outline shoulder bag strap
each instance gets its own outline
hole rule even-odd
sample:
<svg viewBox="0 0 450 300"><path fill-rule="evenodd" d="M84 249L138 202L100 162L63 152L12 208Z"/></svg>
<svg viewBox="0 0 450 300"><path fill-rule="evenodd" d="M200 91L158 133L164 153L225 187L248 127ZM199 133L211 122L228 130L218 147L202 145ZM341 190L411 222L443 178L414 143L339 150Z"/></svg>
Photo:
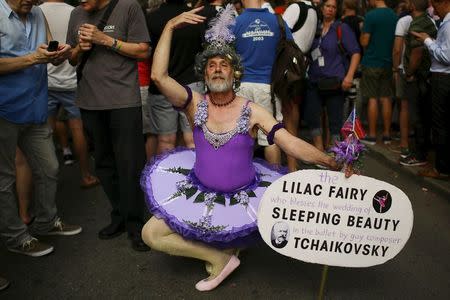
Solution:
<svg viewBox="0 0 450 300"><path fill-rule="evenodd" d="M100 21L97 26L97 28L102 32L113 10L118 2L118 0L111 0ZM82 77L82 72L85 65L91 54L95 48L95 45L93 44L90 50L82 54L80 63L77 67L76 71L77 75L77 82L81 82L80 81Z"/></svg>

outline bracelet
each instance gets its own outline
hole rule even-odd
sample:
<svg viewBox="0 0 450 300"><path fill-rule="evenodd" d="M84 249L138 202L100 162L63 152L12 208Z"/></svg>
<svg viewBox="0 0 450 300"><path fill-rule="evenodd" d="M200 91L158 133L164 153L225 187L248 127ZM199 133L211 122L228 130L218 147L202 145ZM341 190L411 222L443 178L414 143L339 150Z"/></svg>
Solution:
<svg viewBox="0 0 450 300"><path fill-rule="evenodd" d="M116 51L119 51L122 46L123 43L122 42L118 40L117 44Z"/></svg>
<svg viewBox="0 0 450 300"><path fill-rule="evenodd" d="M175 110L180 111L185 110L189 104L192 100L193 96L192 95L192 91L189 86L183 85L188 95L188 96L185 103L181 107L173 106L172 104L172 106Z"/></svg>
<svg viewBox="0 0 450 300"><path fill-rule="evenodd" d="M274 143L274 136L276 132L277 131L282 128L285 128L285 125L281 122L276 124L275 124L267 135L267 140L269 145L273 145Z"/></svg>

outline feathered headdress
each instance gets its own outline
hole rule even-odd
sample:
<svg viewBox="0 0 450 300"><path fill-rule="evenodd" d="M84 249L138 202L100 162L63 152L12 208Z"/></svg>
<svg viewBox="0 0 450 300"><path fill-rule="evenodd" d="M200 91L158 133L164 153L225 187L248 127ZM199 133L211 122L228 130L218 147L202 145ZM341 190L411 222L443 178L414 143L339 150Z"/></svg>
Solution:
<svg viewBox="0 0 450 300"><path fill-rule="evenodd" d="M229 44L235 41L235 36L230 29L235 23L236 12L232 4L228 4L219 14L218 16L210 21L209 26L210 28L206 31L205 35L205 39L207 43L212 44L216 43L219 44Z"/></svg>
<svg viewBox="0 0 450 300"><path fill-rule="evenodd" d="M232 27L235 23L236 12L234 7L232 4L228 4L217 16L217 17L211 20L209 24L209 28L205 34L205 40L206 42L204 51L196 56L196 60L194 68L197 75L200 79L203 79L205 67L208 59L217 56L224 57L228 59L233 67L235 73L234 74L235 81L234 84L236 89L240 84L239 80L242 74L243 68L241 64L240 58L235 51L234 46L231 44L235 41L235 36L232 31Z"/></svg>

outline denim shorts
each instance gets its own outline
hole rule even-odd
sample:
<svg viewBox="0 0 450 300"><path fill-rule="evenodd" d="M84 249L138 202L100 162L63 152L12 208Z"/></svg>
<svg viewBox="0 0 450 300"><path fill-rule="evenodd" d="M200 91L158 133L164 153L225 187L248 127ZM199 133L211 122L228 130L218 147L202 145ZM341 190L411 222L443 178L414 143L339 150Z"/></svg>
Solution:
<svg viewBox="0 0 450 300"><path fill-rule="evenodd" d="M60 107L64 108L67 113L69 119L81 119L80 109L75 105L76 93L75 91L60 91L48 90L48 112L49 116L56 116Z"/></svg>

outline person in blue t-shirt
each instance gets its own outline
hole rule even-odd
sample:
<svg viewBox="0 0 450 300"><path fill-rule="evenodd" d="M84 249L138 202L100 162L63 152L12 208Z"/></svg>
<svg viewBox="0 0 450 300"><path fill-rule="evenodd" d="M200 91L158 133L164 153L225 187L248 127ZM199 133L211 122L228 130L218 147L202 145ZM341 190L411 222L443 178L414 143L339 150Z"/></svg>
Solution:
<svg viewBox="0 0 450 300"><path fill-rule="evenodd" d="M236 23L233 29L236 39L235 41L236 51L240 56L244 67L244 73L241 82L241 86L238 95L257 103L273 114L273 107L271 101L270 89L272 68L275 60L276 49L280 36L280 30L276 16L268 11L267 8L261 8L263 0L246 0L244 3L245 9L243 13L236 18ZM273 164L280 164L281 160L280 149L275 145L269 145L265 136L260 130L258 133L258 145L265 147L264 151L266 160ZM275 115L278 122L282 120L280 99L276 99L276 110ZM285 23L286 33L286 38L292 40L293 38L288 26Z"/></svg>

